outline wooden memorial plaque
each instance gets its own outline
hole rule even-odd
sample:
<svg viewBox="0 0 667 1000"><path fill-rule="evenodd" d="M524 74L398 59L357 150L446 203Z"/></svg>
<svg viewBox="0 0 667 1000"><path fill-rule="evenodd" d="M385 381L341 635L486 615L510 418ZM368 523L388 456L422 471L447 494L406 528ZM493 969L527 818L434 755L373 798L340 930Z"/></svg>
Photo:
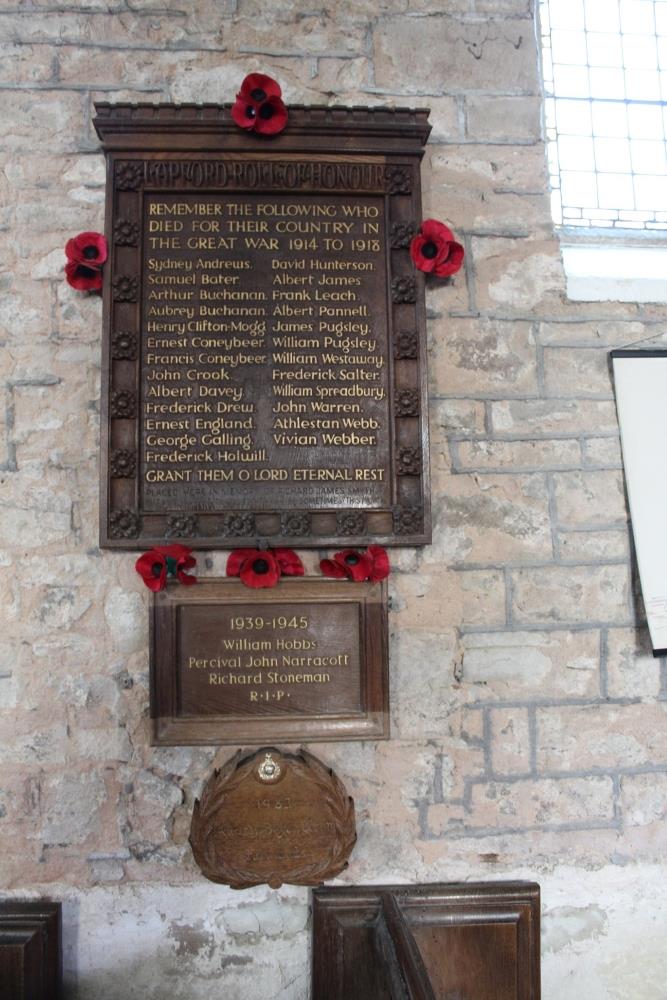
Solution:
<svg viewBox="0 0 667 1000"><path fill-rule="evenodd" d="M303 750L296 754L286 754L272 747L265 747L249 756L240 751L219 771L215 771L204 787L201 799L195 802L191 827L190 842L195 860L207 879L239 889L265 883L275 889L286 883L298 885L316 885L339 874L345 867L356 840L354 804L337 776L315 757Z"/></svg>
<svg viewBox="0 0 667 1000"><path fill-rule="evenodd" d="M174 583L153 596L151 612L150 666L153 744L164 745L263 744L267 739L288 742L388 738L387 585L318 579L282 579L276 588L253 590L236 580L203 580L189 589Z"/></svg>
<svg viewBox="0 0 667 1000"><path fill-rule="evenodd" d="M97 104L95 125L107 157L107 234L110 256L105 266L102 428L101 546L136 550L176 537L197 548L235 548L261 538L273 546L420 545L430 541L430 516L423 274L413 267L409 243L421 221L419 164L430 129L426 110L292 106L285 132L270 138L243 131L232 122L228 106Z"/></svg>

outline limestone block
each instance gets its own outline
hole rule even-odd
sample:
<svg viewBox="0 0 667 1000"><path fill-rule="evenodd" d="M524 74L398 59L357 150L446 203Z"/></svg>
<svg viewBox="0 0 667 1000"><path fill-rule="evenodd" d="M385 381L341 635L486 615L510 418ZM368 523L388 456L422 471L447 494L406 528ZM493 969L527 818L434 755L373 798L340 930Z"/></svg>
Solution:
<svg viewBox="0 0 667 1000"><path fill-rule="evenodd" d="M495 775L527 774L531 768L530 724L527 710L518 708L494 709L490 714L491 761L492 770Z"/></svg>
<svg viewBox="0 0 667 1000"><path fill-rule="evenodd" d="M463 652L461 682L469 699L482 700L532 700L547 697L594 697L599 689L599 632L593 629L589 631L522 632L518 631L469 633L462 637Z"/></svg>
<svg viewBox="0 0 667 1000"><path fill-rule="evenodd" d="M450 558L458 564L496 564L500 562L551 558L552 552L548 497L544 478L539 475L506 476L490 473L480 477L464 474L434 479L434 543L424 554L425 565Z"/></svg>
<svg viewBox="0 0 667 1000"><path fill-rule="evenodd" d="M31 338L43 336L50 331L50 306L51 296L48 288L23 279L15 279L14 275L6 273L0 276L0 335L4 341L20 334L22 338Z"/></svg>
<svg viewBox="0 0 667 1000"><path fill-rule="evenodd" d="M652 705L640 704L615 705L565 706L537 709L537 761L539 769L563 771L614 768L629 768L651 764L667 764L667 706L661 703Z"/></svg>
<svg viewBox="0 0 667 1000"><path fill-rule="evenodd" d="M316 65L316 72L313 78L312 84L322 91L329 94L335 103L343 103L342 95L351 92L362 90L370 85L372 81L372 63L367 57L345 58L347 59L318 57Z"/></svg>
<svg viewBox="0 0 667 1000"><path fill-rule="evenodd" d="M490 145L479 143L468 143L457 145L449 142L446 146L430 146L425 171L430 177L432 190L477 190L487 194L510 192L517 194L534 195L549 192L543 143L528 146L524 144ZM516 217L512 224L518 224ZM520 220L524 225L523 214Z"/></svg>
<svg viewBox="0 0 667 1000"><path fill-rule="evenodd" d="M443 18L427 16L397 16L381 19L373 33L374 55L377 83L381 86L401 84L414 92L437 93L441 85L445 66L448 92L466 92L477 90L490 90L513 93L536 90L537 82L533 45L527 43L533 30L530 21L472 21L453 17Z"/></svg>
<svg viewBox="0 0 667 1000"><path fill-rule="evenodd" d="M478 291L477 300L481 309L501 309L510 314L525 315L526 311L557 308L563 304L565 280L558 245L552 241L536 241L520 238L475 237L472 242Z"/></svg>
<svg viewBox="0 0 667 1000"><path fill-rule="evenodd" d="M451 706L457 702L452 690L455 641L454 631L432 633L403 628L398 634L391 637L390 676L392 727L393 737L405 740L423 739L441 734L444 720Z"/></svg>
<svg viewBox="0 0 667 1000"><path fill-rule="evenodd" d="M447 336L433 342L430 378L443 392L464 396L508 396L537 392L536 350L531 324L524 322L507 322L502 320L457 318L448 323Z"/></svg>
<svg viewBox="0 0 667 1000"><path fill-rule="evenodd" d="M653 657L647 628L642 627L637 629L610 629L607 634L607 678L609 695L614 698L638 698L642 700L649 700L659 697L661 682L661 660Z"/></svg>
<svg viewBox="0 0 667 1000"><path fill-rule="evenodd" d="M485 430L485 406L483 402L472 400L446 399L444 400L431 400L430 419L431 439L434 444L438 442L441 435L456 434L483 434Z"/></svg>
<svg viewBox="0 0 667 1000"><path fill-rule="evenodd" d="M536 142L541 139L542 131L541 118L542 108L541 99L537 96L496 96L492 94L483 96L468 94L465 101L466 115L466 136L478 142L496 143Z"/></svg>
<svg viewBox="0 0 667 1000"><path fill-rule="evenodd" d="M623 476L621 470L594 470L588 471L555 472L553 476L554 490L558 523L560 527L569 528L622 525L627 523Z"/></svg>
<svg viewBox="0 0 667 1000"><path fill-rule="evenodd" d="M234 21L233 30L234 46L242 52L255 53L266 55L297 55L301 58L314 55L345 56L366 55L366 42L364 29L368 26L368 18L361 9L357 15L350 4L350 13L347 21L339 20L334 11L324 8L312 13L302 12L298 17L286 18L283 10L263 7L261 17L247 16L243 10Z"/></svg>
<svg viewBox="0 0 667 1000"><path fill-rule="evenodd" d="M519 436L523 434L547 435L556 434L583 434L593 428L598 432L617 432L617 422L615 404L610 401L560 398L562 399L509 400L494 401L490 404L491 424L495 435L506 435ZM563 386L565 392L568 386Z"/></svg>
<svg viewBox="0 0 667 1000"><path fill-rule="evenodd" d="M169 841L172 816L175 810L183 801L183 791L168 778L146 770L142 770L132 776L130 795L127 807L131 833L131 843L156 846Z"/></svg>
<svg viewBox="0 0 667 1000"><path fill-rule="evenodd" d="M631 320L608 320L579 322L575 317L567 322L541 322L539 326L539 340L545 345L567 347L622 347L658 333L665 325L650 325Z"/></svg>
<svg viewBox="0 0 667 1000"><path fill-rule="evenodd" d="M470 816L466 818L466 827L485 827L489 829L526 828L572 823L609 822L614 818L612 778L590 776L570 779L529 779L507 782L475 783L472 788Z"/></svg>
<svg viewBox="0 0 667 1000"><path fill-rule="evenodd" d="M588 624L598 622L618 623L626 621L629 615L629 604L631 585L628 567L620 565L597 566L547 566L539 568L516 569L512 571L513 597L512 606L513 620L518 624L543 624L576 623Z"/></svg>
<svg viewBox="0 0 667 1000"><path fill-rule="evenodd" d="M498 570L463 570L458 573L462 594L461 627L505 625L506 620L506 586L504 574Z"/></svg>
<svg viewBox="0 0 667 1000"><path fill-rule="evenodd" d="M147 617L144 596L138 592L127 591L119 587L111 587L105 600L104 611L107 625L113 638L115 648L126 654L135 652L145 644L146 639Z"/></svg>
<svg viewBox="0 0 667 1000"><path fill-rule="evenodd" d="M54 65L53 56L46 47L22 45L3 40L0 44L0 82L13 85L26 85L47 82L53 79L54 71Z"/></svg>
<svg viewBox="0 0 667 1000"><path fill-rule="evenodd" d="M544 349L544 365L547 394L558 396L566 395L603 398L612 398L613 394L607 351L583 348L574 350L567 348L549 348Z"/></svg>
<svg viewBox="0 0 667 1000"><path fill-rule="evenodd" d="M661 829L667 816L667 774L651 772L633 775L623 775L621 779L621 804L624 824L630 827L653 828L658 837L661 833Z"/></svg>
<svg viewBox="0 0 667 1000"><path fill-rule="evenodd" d="M607 437L593 437L586 439L583 443L584 458L586 465L603 465L621 468L622 464L622 458L620 440L618 435Z"/></svg>
<svg viewBox="0 0 667 1000"><path fill-rule="evenodd" d="M578 467L581 461L581 449L578 441L574 439L554 439L541 441L528 440L522 441L504 441L484 440L459 442L456 449L455 468L464 471L497 471L501 470L528 471L553 470Z"/></svg>
<svg viewBox="0 0 667 1000"><path fill-rule="evenodd" d="M87 118L84 96L80 93L61 91L56 93L40 90L6 89L3 93L3 137L2 148L17 153L32 153L37 143L53 155L74 151ZM0 18L0 33L4 19Z"/></svg>
<svg viewBox="0 0 667 1000"><path fill-rule="evenodd" d="M102 776L96 772L87 772L79 774L67 774L55 776L47 781L42 790L42 807L44 819L42 833L44 843L48 845L59 845L82 844L99 829L99 811L105 797L105 786Z"/></svg>
<svg viewBox="0 0 667 1000"><path fill-rule="evenodd" d="M599 560L623 560L629 558L629 535L627 530L614 530L557 531L557 543L560 559L564 562L595 562Z"/></svg>

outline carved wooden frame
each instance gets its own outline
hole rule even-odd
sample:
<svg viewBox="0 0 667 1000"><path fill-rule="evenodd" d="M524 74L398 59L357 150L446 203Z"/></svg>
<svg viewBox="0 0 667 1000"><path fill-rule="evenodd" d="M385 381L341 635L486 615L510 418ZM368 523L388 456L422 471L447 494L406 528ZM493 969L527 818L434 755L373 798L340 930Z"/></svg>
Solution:
<svg viewBox="0 0 667 1000"><path fill-rule="evenodd" d="M232 123L228 105L97 104L94 124L106 151L108 172L106 213L109 254L104 280L104 329L102 375L102 407L100 545L107 548L138 549L179 537L195 548L235 548L258 538L271 545L311 547L369 544L421 546L431 540L425 332L424 276L412 266L408 245L421 220L419 164L430 129L427 110L291 106L288 130L266 142L266 138L245 133ZM350 180L334 184L335 193L380 195L385 205L389 397L387 408L391 504L384 508L366 507L337 509L187 511L150 512L142 510L140 480L141 306L142 293L143 193L248 191L248 182L235 186L233 165L252 161L272 166L271 176L257 191L330 192L333 187L313 183L312 164L333 170L347 164ZM286 187L279 168L296 164L311 168L311 176L297 189ZM354 178L365 177L363 188L351 186Z"/></svg>
<svg viewBox="0 0 667 1000"><path fill-rule="evenodd" d="M175 584L153 596L150 617L150 696L153 745L262 745L270 741L286 743L359 740L381 740L389 738L389 710L387 584L356 583L318 578L282 579L275 588L252 590L236 580L210 578L188 588ZM217 715L185 716L180 712L177 667L179 640L179 611L189 605L209 605L212 613L221 605L238 606L240 615L245 605L291 604L302 610L309 605L331 603L356 605L359 631L360 711L341 714L270 713L265 711L246 715Z"/></svg>

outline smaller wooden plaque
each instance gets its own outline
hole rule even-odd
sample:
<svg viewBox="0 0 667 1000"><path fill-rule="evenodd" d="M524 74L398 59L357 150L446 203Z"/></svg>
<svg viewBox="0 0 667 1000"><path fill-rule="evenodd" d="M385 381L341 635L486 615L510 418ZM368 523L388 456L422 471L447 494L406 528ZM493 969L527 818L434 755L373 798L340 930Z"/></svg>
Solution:
<svg viewBox="0 0 667 1000"><path fill-rule="evenodd" d="M263 744L272 740L291 742L388 738L387 585L307 578L280 581L275 588L254 590L233 579L209 579L189 588L174 583L155 595L152 603L150 654L153 743L159 745Z"/></svg>
<svg viewBox="0 0 667 1000"><path fill-rule="evenodd" d="M284 753L272 747L265 747L246 757L240 750L222 769L214 772L205 785L201 799L195 801L189 842L196 862L207 879L239 889L265 883L277 889L284 883L313 886L336 876L345 868L356 839L354 804L334 772L313 756L301 749L297 755Z"/></svg>

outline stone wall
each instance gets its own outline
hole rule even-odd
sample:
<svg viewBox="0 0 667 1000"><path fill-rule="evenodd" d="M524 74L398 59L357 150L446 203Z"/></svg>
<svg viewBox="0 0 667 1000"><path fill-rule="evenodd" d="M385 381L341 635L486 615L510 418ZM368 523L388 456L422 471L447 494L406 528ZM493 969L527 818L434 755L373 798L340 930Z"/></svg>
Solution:
<svg viewBox="0 0 667 1000"><path fill-rule="evenodd" d="M629 539L608 349L665 333L665 307L568 302L548 205L533 9L529 0L341 0L322 6L297 0L71 0L5 0L0 9L0 175L2 383L2 634L0 638L0 883L3 893L47 895L64 901L68 1000L194 1000L221 994L228 1000L300 1000L308 994L308 893L294 888L235 893L201 879L186 845L192 804L211 765L227 758L231 750L150 748L147 712L147 593L133 569L133 556L98 551L97 542L101 304L64 284L62 247L75 232L103 228L104 164L91 124L93 100L228 101L248 71L263 70L280 79L288 102L431 106L434 131L424 163L425 214L447 221L467 246L466 272L428 292L434 532L433 546L392 556L392 740L386 743L321 745L310 748L336 768L356 800L359 838L345 882L534 878L544 890L544 996L565 1000L662 997L667 970L664 893L667 795L666 672L646 646ZM199 558L203 574L221 574L225 554Z"/></svg>

